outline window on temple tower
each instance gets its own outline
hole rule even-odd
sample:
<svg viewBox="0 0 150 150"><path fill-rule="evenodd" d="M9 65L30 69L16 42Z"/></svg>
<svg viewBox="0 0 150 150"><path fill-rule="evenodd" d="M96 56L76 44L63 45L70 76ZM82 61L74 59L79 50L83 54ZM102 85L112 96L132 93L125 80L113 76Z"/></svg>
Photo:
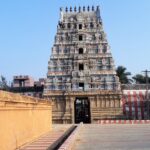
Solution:
<svg viewBox="0 0 150 150"><path fill-rule="evenodd" d="M92 22L90 24L90 28L93 28L94 26Z"/></svg>
<svg viewBox="0 0 150 150"><path fill-rule="evenodd" d="M79 64L79 70L84 70L84 65L83 64Z"/></svg>
<svg viewBox="0 0 150 150"><path fill-rule="evenodd" d="M108 65L108 70L112 69L112 66L110 65Z"/></svg>
<svg viewBox="0 0 150 150"><path fill-rule="evenodd" d="M106 53L107 51L107 45L104 45L103 48L103 53Z"/></svg>
<svg viewBox="0 0 150 150"><path fill-rule="evenodd" d="M79 54L83 54L83 48L79 48Z"/></svg>
<svg viewBox="0 0 150 150"><path fill-rule="evenodd" d="M95 42L96 38L95 33L93 36L92 34L92 38Z"/></svg>
<svg viewBox="0 0 150 150"><path fill-rule="evenodd" d="M64 53L67 53L67 48L65 48L64 51Z"/></svg>
<svg viewBox="0 0 150 150"><path fill-rule="evenodd" d="M102 70L103 68L103 66L99 66L99 70Z"/></svg>
<svg viewBox="0 0 150 150"><path fill-rule="evenodd" d="M96 55L98 53L98 49L96 47L95 51Z"/></svg>
<svg viewBox="0 0 150 150"><path fill-rule="evenodd" d="M68 27L70 30L71 25L72 24L68 23Z"/></svg>
<svg viewBox="0 0 150 150"><path fill-rule="evenodd" d="M79 35L79 41L82 41L83 40L83 36L81 35Z"/></svg>
<svg viewBox="0 0 150 150"><path fill-rule="evenodd" d="M58 85L58 89L62 90L62 85Z"/></svg>
<svg viewBox="0 0 150 150"><path fill-rule="evenodd" d="M83 91L84 87L84 83L79 83L79 89L82 89Z"/></svg>
<svg viewBox="0 0 150 150"><path fill-rule="evenodd" d="M77 27L76 23L75 25L74 23L74 29L78 28Z"/></svg>
<svg viewBox="0 0 150 150"><path fill-rule="evenodd" d="M79 24L79 29L82 29L82 24Z"/></svg>

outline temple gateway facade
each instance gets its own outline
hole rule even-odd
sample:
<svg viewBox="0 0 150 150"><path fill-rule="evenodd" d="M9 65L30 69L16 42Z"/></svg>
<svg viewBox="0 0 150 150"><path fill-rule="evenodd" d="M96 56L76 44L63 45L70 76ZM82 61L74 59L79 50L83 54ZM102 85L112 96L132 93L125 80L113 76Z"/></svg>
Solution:
<svg viewBox="0 0 150 150"><path fill-rule="evenodd" d="M114 63L110 49L103 28L102 20L100 14L100 9L98 5L96 8L92 7L83 8L79 7L78 9L75 7L63 10L63 8L60 9L60 19L58 23L56 36L54 44L52 48L50 59L48 63L48 68L47 79L44 91L44 97L52 101L53 103L53 123L77 123L81 122L88 123L94 123L102 119L113 119L122 117L121 96L122 95L120 87L119 79L116 74Z"/></svg>

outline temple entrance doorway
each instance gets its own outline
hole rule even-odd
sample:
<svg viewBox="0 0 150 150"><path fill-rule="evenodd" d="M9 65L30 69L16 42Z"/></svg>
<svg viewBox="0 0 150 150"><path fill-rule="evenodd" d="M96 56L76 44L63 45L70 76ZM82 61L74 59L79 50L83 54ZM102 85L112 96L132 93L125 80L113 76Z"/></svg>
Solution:
<svg viewBox="0 0 150 150"><path fill-rule="evenodd" d="M76 98L74 106L75 106L75 123L81 123L79 122L87 123L91 123L90 107L90 103L87 97L83 97L79 98Z"/></svg>

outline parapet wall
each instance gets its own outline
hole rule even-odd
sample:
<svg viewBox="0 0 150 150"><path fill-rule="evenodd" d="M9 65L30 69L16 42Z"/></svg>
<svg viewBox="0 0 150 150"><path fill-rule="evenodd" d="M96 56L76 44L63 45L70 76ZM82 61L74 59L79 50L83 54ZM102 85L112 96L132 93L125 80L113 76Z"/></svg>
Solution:
<svg viewBox="0 0 150 150"><path fill-rule="evenodd" d="M45 100L24 96L22 96L18 94L9 93L9 92L0 91L0 149L3 150L11 150L19 148L22 145L26 143L30 142L35 139L42 135L51 130L52 120L52 112L51 103Z"/></svg>

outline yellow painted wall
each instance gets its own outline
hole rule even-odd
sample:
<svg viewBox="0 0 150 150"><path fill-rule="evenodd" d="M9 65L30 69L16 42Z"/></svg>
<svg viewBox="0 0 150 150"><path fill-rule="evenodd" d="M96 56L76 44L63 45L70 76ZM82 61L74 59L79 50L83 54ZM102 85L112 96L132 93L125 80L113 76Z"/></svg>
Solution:
<svg viewBox="0 0 150 150"><path fill-rule="evenodd" d="M18 94L16 94L0 91L0 150L13 150L20 147L20 146L33 140L51 130L52 120L51 114L52 112L51 107L51 103L45 100L41 100L36 98L26 97L28 96L22 96Z"/></svg>

